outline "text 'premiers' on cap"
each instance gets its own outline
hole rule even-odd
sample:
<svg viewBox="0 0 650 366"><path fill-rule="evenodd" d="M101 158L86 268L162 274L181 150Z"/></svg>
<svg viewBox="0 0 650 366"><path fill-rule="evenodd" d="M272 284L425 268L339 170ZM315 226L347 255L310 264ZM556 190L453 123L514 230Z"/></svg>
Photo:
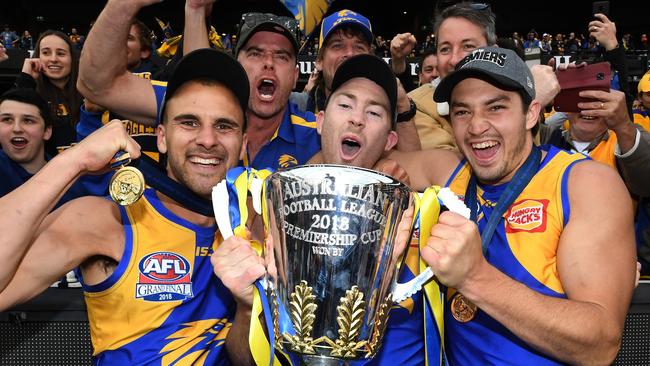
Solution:
<svg viewBox="0 0 650 366"><path fill-rule="evenodd" d="M368 54L360 54L352 57L343 62L338 68L333 78L331 96L338 88L349 80L355 78L366 78L378 84L387 94L391 110L391 123L394 129L397 112L397 85L396 78L388 64L382 59L376 56Z"/></svg>
<svg viewBox="0 0 650 366"><path fill-rule="evenodd" d="M647 93L645 92L650 92L650 70L643 75L638 84L638 92L640 93L642 92Z"/></svg>
<svg viewBox="0 0 650 366"><path fill-rule="evenodd" d="M368 41L369 44L372 44L374 38L370 21L365 17L353 11L345 9L347 10L341 10L330 15L323 19L321 25L321 29L319 41L319 49L322 48L324 42L331 32L342 26L356 26L360 28Z"/></svg>
<svg viewBox="0 0 650 366"><path fill-rule="evenodd" d="M535 88L532 74L524 61L513 51L508 49L496 47L486 47L474 50L457 64L454 72L443 78L435 91L434 98L435 102L449 102L454 87L464 79L474 77L484 80L510 91L523 91L522 97L528 102L535 98Z"/></svg>
<svg viewBox="0 0 650 366"><path fill-rule="evenodd" d="M198 79L209 79L217 81L223 84L232 91L237 98L244 115L247 109L250 89L249 82L245 71L241 65L230 55L218 50L209 48L204 48L190 52L181 59L175 67L168 82L159 116L162 122L164 109L167 102L174 94L185 82Z"/></svg>
<svg viewBox="0 0 650 366"><path fill-rule="evenodd" d="M245 45L252 35L260 31L266 31L278 33L287 37L293 45L296 57L300 48L298 39L300 34L299 22L294 18L283 16L279 16L269 13L262 13L253 12L243 14L239 26L237 36L237 43L235 55L238 55L241 48Z"/></svg>

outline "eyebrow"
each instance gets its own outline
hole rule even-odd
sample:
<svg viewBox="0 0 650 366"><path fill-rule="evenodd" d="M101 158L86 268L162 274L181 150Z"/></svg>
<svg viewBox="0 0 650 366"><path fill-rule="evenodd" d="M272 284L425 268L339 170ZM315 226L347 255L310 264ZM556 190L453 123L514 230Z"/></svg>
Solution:
<svg viewBox="0 0 650 366"><path fill-rule="evenodd" d="M285 49L279 49L277 50L269 50L270 51L274 54L285 54L291 56L293 55L293 53ZM245 51L247 52L253 50L260 52L264 52L267 51L267 50L260 47L254 46L249 46Z"/></svg>
<svg viewBox="0 0 650 366"><path fill-rule="evenodd" d="M371 105L375 105L383 108L387 111L391 110L389 109L391 108L374 99L370 99L368 103ZM346 92L342 92L339 94L347 97L355 101L357 100L357 97L354 95L350 93Z"/></svg>
<svg viewBox="0 0 650 366"><path fill-rule="evenodd" d="M38 115L24 114L17 114L20 115L24 118L40 119L42 118ZM13 113L0 113L0 117L13 117L17 115Z"/></svg>
<svg viewBox="0 0 650 366"><path fill-rule="evenodd" d="M511 99L510 97L504 94L500 94L495 97L490 99L483 103L483 105L489 105L497 102L504 101L510 101ZM468 103L454 101L451 104L452 107L469 107Z"/></svg>

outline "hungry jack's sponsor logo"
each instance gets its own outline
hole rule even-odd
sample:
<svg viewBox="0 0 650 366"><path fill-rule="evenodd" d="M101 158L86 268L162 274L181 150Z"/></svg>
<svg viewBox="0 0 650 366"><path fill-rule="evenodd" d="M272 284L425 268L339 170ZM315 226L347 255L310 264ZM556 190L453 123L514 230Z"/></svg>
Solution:
<svg viewBox="0 0 650 366"><path fill-rule="evenodd" d="M526 199L512 204L506 215L506 233L513 233L522 231L531 232L543 232L546 230L547 216L547 211L549 200L545 199Z"/></svg>

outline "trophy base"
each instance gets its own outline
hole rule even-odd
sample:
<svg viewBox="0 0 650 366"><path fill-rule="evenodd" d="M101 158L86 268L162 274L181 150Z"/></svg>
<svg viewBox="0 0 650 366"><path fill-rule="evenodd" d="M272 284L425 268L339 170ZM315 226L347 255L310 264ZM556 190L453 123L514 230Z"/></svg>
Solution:
<svg viewBox="0 0 650 366"><path fill-rule="evenodd" d="M302 355L300 358L300 364L306 366L348 366L349 364L348 362L343 360L324 356L310 355Z"/></svg>

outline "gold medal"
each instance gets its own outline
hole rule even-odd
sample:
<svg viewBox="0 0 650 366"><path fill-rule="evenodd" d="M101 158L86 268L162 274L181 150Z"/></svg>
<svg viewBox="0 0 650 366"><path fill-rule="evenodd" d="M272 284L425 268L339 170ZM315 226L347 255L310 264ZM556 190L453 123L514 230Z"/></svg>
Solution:
<svg viewBox="0 0 650 366"><path fill-rule="evenodd" d="M144 191L145 185L144 177L140 171L133 167L127 167L123 165L131 162L129 154L125 152L118 152L110 163L113 168L119 168L114 174L109 183L109 190L111 198L120 205L125 206L135 203L142 195Z"/></svg>
<svg viewBox="0 0 650 366"><path fill-rule="evenodd" d="M464 297L461 293L457 292L452 299L450 307L453 318L462 323L468 322L472 320L475 316L478 310L477 306Z"/></svg>

